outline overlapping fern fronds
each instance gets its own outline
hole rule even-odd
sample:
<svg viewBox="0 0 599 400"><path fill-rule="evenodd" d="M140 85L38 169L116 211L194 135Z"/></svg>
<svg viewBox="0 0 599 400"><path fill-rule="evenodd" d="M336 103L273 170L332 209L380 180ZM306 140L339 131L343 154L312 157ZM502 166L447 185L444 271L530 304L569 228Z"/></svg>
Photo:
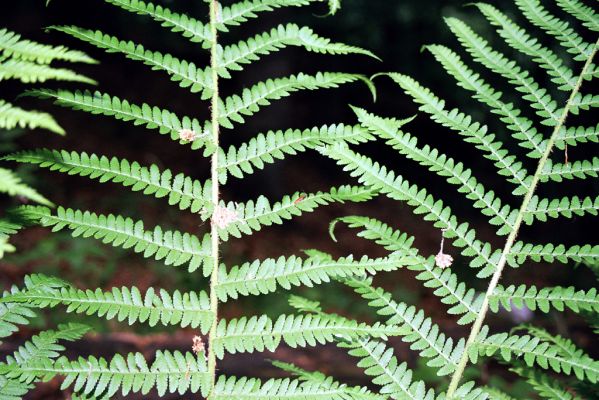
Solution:
<svg viewBox="0 0 599 400"><path fill-rule="evenodd" d="M479 238L478 230L460 218L439 196L444 192L410 183L410 177L350 148L346 142L319 147L321 152L334 160L361 184L411 206L414 212L430 222L453 247L442 246L437 256L422 256L420 262L407 267L417 272L417 278L449 307L448 313L461 315L458 322L471 332L464 338L450 338L424 312L393 300L391 294L373 286L371 279L355 278L343 279L391 323L409 327L411 331L404 339L440 375L450 375L449 388L440 398L465 398L461 384L466 366L494 354L530 382L543 398L567 398L568 375L594 386L598 378L598 363L570 341L531 327L524 336L509 332L495 333L486 325L488 314L525 308L539 313L570 312L595 316L599 313L597 288L541 287L511 282L499 285L504 269L529 267L532 262L586 263L594 266L599 259L599 245L590 243L568 246L562 244L530 242L519 234L524 225L538 225L553 219L580 217L592 219L599 213L598 197L573 195L564 187L572 180L590 180L597 177L597 158L573 160L568 154L568 147L597 141L599 133L594 116L598 98L589 82L596 78L596 55L599 45L596 36L598 15L594 9L578 1L556 0L565 13L557 15L546 4L536 0L514 0L525 22L516 22L497 7L484 3L473 4L500 36L488 41L466 23L454 17L446 19L447 25L463 47L462 53L442 45L424 46L451 78L486 110L484 122L449 103L412 77L399 73L386 74L418 105L420 112L440 125L461 136L494 165L497 175L511 190L510 198L503 198L480 179L474 161L460 159L459 153L445 154L424 138L408 133L405 127L408 120L380 117L360 108L354 108L361 126L403 155L444 179L487 219L503 242L499 248ZM423 382L416 380L406 364L400 363L384 343L370 340L350 341L344 342L382 391L396 399L411 398L415 399L438 398ZM374 241L391 252L408 250L417 257L412 238L380 221L364 217L353 216L338 220L360 230L358 236ZM478 293L460 280L453 270L457 263L454 258L474 269L488 287L486 292ZM559 183L564 197L544 198L537 193L538 186ZM496 388L473 389L484 398L511 398ZM540 68L541 78L521 67L518 61L523 55ZM555 384L541 374L543 369L562 374L562 380ZM487 119L497 119L502 131L493 132L487 123ZM500 86L486 77L491 74L498 75L508 83ZM495 46L498 40L504 42L509 50L499 50ZM512 142L524 149L525 157L513 149ZM546 47L548 40L556 41L555 47ZM522 101L514 102L514 92ZM580 114L580 119L568 118Z"/></svg>
<svg viewBox="0 0 599 400"><path fill-rule="evenodd" d="M24 39L17 33L4 29L0 29L0 82L11 79L27 83L43 82L48 80L71 81L93 83L89 78L64 68L57 68L50 65L55 60L77 63L94 63L95 61L84 53L79 51L71 50L63 46L51 46ZM42 112L23 109L3 99L0 99L0 132L17 128L28 129L42 128L60 134L64 134L64 130L50 114ZM52 203L24 182L11 170L4 168L0 168L0 192L13 196L17 196L24 200L31 201L47 205ZM9 237L17 231L19 225L2 217L0 221L0 259L7 252L14 251L14 247L8 243Z"/></svg>
<svg viewBox="0 0 599 400"><path fill-rule="evenodd" d="M230 267L220 260L221 242L242 237L333 203L368 201L378 194L376 189L362 186L342 186L314 192L295 192L275 202L263 196L245 202L225 201L219 193L231 177L241 179L282 159L329 143L361 143L374 139L366 128L335 123L301 129L285 129L256 134L243 144L226 149L220 146L220 130L239 130L248 119L272 103L298 92L331 89L358 82L375 95L371 80L355 73L323 71L309 74L301 72L244 85L238 94L222 95L220 79L230 79L248 65L291 45L322 55L359 55L376 58L370 51L324 38L308 27L285 23L228 46L221 46L219 37L250 19L277 8L306 6L312 3L324 3L332 14L341 6L339 0L243 0L225 7L215 0L207 1L211 18L207 22L142 0L105 0L116 7L147 17L190 40L197 50L210 50L210 65L204 66L101 31L74 26L52 27L57 31L151 68L197 96L198 102L210 100L211 117L205 121L144 103L135 104L114 94L97 91L34 89L26 95L53 101L58 105L87 113L103 115L159 133L211 160L211 176L200 180L156 165L147 165L103 154L51 149L26 150L4 157L8 161L32 164L57 172L85 177L103 184L111 182L197 216L199 232L185 232L146 224L118 214L104 214L65 207L22 206L14 214L33 224L71 232L73 236L94 239L194 273L202 273L211 280L208 292L165 291L161 288L142 290L133 285L109 289L83 290L65 283L55 287L26 287L4 294L0 304L15 311L7 319L10 333L36 308L63 308L69 313L85 314L129 324L144 324L153 327L187 327L198 331L194 341L185 352L158 352L152 363L140 354L117 354L109 360L90 356L76 359L43 357L24 363L12 358L4 376L25 386L60 375L64 376L63 389L72 386L77 395L101 398L156 390L160 396L170 393L199 393L211 399L346 399L371 393L326 379L275 379L262 382L254 378L217 376L217 361L231 353L273 351L282 344L294 347L316 346L344 337L357 340L368 336L383 340L390 336L406 334L406 328L392 323L363 323L332 314L313 315L287 314L272 318L262 315L226 319L219 317L219 306L243 296L257 296L301 286L312 286L355 275L412 266L421 260L407 251L380 258L346 256L336 259L309 252L307 258L291 257L261 260ZM63 57L76 57L76 53L58 53Z"/></svg>

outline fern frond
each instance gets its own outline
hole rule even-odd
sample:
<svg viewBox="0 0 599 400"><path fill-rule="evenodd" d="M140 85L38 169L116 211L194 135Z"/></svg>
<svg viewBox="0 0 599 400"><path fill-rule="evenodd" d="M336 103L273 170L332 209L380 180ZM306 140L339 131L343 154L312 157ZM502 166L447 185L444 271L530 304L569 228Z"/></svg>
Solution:
<svg viewBox="0 0 599 400"><path fill-rule="evenodd" d="M50 114L34 111L24 110L0 99L0 129L12 129L16 127L33 129L38 128L43 128L59 134L64 134L64 131Z"/></svg>
<svg viewBox="0 0 599 400"><path fill-rule="evenodd" d="M314 33L312 29L308 27L301 27L295 24L290 23L277 26L269 31L258 34L253 37L225 47L222 51L222 59L219 65L219 74L227 78L231 76L227 70L241 71L244 64L249 64L260 59L260 56L267 55L284 48L288 46L297 46L302 47L311 52L336 55L361 54L376 58L376 56L370 52L361 48L340 43L335 43Z"/></svg>
<svg viewBox="0 0 599 400"><path fill-rule="evenodd" d="M575 127L570 127L561 130L556 140L555 147L561 150L564 150L565 146L575 146L582 143L592 142L595 143L599 142L599 125L593 127L585 127L581 126ZM544 145L545 148L545 142Z"/></svg>
<svg viewBox="0 0 599 400"><path fill-rule="evenodd" d="M271 204L266 197L261 196L255 201L250 201L238 205L233 202L220 205L220 210L228 210L235 215L231 223L218 229L218 233L222 240L228 240L229 235L239 238L243 234L250 234L254 231L258 231L264 226L283 223L283 220L288 220L307 212L312 212L318 207L337 202L343 203L347 201L356 202L361 202L369 200L378 192L370 188L359 186L342 186L338 188L333 188L328 192L318 192L311 194L298 192L290 196L288 195L278 202Z"/></svg>
<svg viewBox="0 0 599 400"><path fill-rule="evenodd" d="M209 300L206 292L193 292L183 293L176 291L171 294L162 289L158 293L151 287L143 294L135 287L114 288L108 292L102 292L99 288L94 291L68 287L52 291L26 290L14 293L1 299L2 302L17 302L40 308L51 308L61 305L67 306L67 313L82 313L102 317L108 320L115 319L120 322L125 321L130 325L138 322L147 324L152 327L158 324L165 326L176 326L198 328L204 333L208 331L214 319L213 314L210 310Z"/></svg>
<svg viewBox="0 0 599 400"><path fill-rule="evenodd" d="M19 196L33 201L42 204L50 206L52 205L52 203L32 188L24 184L19 177L15 175L13 171L4 168L0 168L0 193L6 193L11 196Z"/></svg>
<svg viewBox="0 0 599 400"><path fill-rule="evenodd" d="M225 303L229 298L236 299L241 296L255 296L273 292L280 288L288 290L296 286L306 286L310 287L329 281L333 278L341 278L353 275L369 273L373 274L379 271L391 271L414 264L418 260L414 257L395 254L389 257L372 259L366 256L356 259L352 256L335 259L312 258L304 259L294 256L275 259L258 260L233 267L228 271L221 265L219 281L215 288L218 298Z"/></svg>
<svg viewBox="0 0 599 400"><path fill-rule="evenodd" d="M220 13L221 19L219 22L223 25L218 27L225 32L227 30L226 25L236 26L253 18L258 18L258 13L272 11L278 8L287 7L297 7L307 5L312 2L322 2L326 0L249 0L243 0L226 7L223 7Z"/></svg>
<svg viewBox="0 0 599 400"><path fill-rule="evenodd" d="M551 14L538 0L514 0L528 20L533 24L542 29L552 36L556 38L569 52L575 56L575 60L580 61L584 61L588 58L593 44L585 41L583 37L578 34L567 22L560 19Z"/></svg>
<svg viewBox="0 0 599 400"><path fill-rule="evenodd" d="M567 375L574 373L578 379L595 383L599 378L599 362L592 359L585 355L575 358L561 356L557 347L541 340L541 339L527 335L521 336L502 333L487 336L489 329L485 327L477 338L474 345L470 348L469 355L471 360L474 364L479 356L491 356L497 353L504 360L508 362L514 357L522 357L527 366L537 365L544 369L551 369L558 373L562 372Z"/></svg>
<svg viewBox="0 0 599 400"><path fill-rule="evenodd" d="M351 399L358 400L385 400L385 398L381 395L373 393L364 387L350 387L341 384L328 377L322 373L317 371L308 371L300 368L292 364L278 361L273 361L272 364L276 367L293 375L298 377L298 379L307 382L320 385L329 389L339 388L343 388L345 392Z"/></svg>
<svg viewBox="0 0 599 400"><path fill-rule="evenodd" d="M37 149L37 150L19 152L5 157L3 159L25 163L35 164L51 170L96 179L102 182L110 181L121 184L126 187L130 187L132 191L142 191L147 195L153 195L157 198L166 198L169 204L178 206L182 210L190 209L194 213L198 212L208 205L211 182L207 181L204 185L198 181L186 176L182 173L174 175L169 169L162 171L155 165L145 167L136 162L132 162L114 157L110 158L76 151Z"/></svg>
<svg viewBox="0 0 599 400"><path fill-rule="evenodd" d="M211 398L218 400L269 400L273 399L288 400L347 400L345 384L338 387L329 387L316 383L287 379L270 379L264 382L254 378L240 377L242 378L220 376L211 394Z"/></svg>
<svg viewBox="0 0 599 400"><path fill-rule="evenodd" d="M368 113L363 109L353 108L361 124L372 132L386 139L388 144L400 153L426 167L440 176L445 177L450 184L460 185L458 191L466 194L467 198L474 201L474 207L480 209L483 214L491 218L490 222L494 225L500 225L498 234L507 235L513 228L513 223L515 219L515 212L507 205L503 205L500 199L496 197L493 191L488 191L473 175L472 170L468 169L461 163L441 153L436 149L429 146L419 147L417 138L407 133L400 131L403 122L390 118L382 118Z"/></svg>
<svg viewBox="0 0 599 400"><path fill-rule="evenodd" d="M455 346L452 338L446 336L440 329L438 325L433 323L431 318L427 317L423 311L403 303L398 303L393 300L391 294L386 292L381 288L372 287L372 278L363 279L355 278L350 278L343 281L369 302L369 306L377 309L377 314L388 318L386 324L395 325L405 328L406 333L401 335L403 341L409 343L412 350L419 352L419 356L428 360L427 365L436 369L439 376L444 376L450 374L456 369L460 356L464 349L465 340L460 340Z"/></svg>
<svg viewBox="0 0 599 400"><path fill-rule="evenodd" d="M481 389L487 394L489 400L517 400L517 399L501 391L496 388L488 386L486 386Z"/></svg>
<svg viewBox="0 0 599 400"><path fill-rule="evenodd" d="M435 399L435 394L433 389L427 389L423 381L413 381L413 373L408 367L406 362L400 364L396 357L393 354L393 349L380 342L363 338L352 341L345 341L340 343L339 346L348 350L350 355L360 359L358 366L363 369L366 375L374 377L372 382L381 387L380 393L395 399L427 400L431 400Z"/></svg>
<svg viewBox="0 0 599 400"><path fill-rule="evenodd" d="M175 231L166 231L158 226L151 230L145 230L143 221L137 221L118 215L99 215L87 211L59 208L54 212L45 207L22 206L19 212L31 219L36 220L43 226L52 227L52 231L58 231L66 228L72 230L73 237L92 237L115 247L130 248L137 253L141 253L146 258L153 258L159 261L163 261L165 265L179 266L186 265L189 273L203 267L205 277L209 275L211 254L209 234L202 241L192 234Z"/></svg>
<svg viewBox="0 0 599 400"><path fill-rule="evenodd" d="M558 335L554 335L543 329L532 325L525 325L517 327L517 330L524 330L532 336L534 336L546 342L548 342L556 346L559 350L560 354L564 355L578 358L584 356L589 357L585 355L584 351L580 349L570 340Z"/></svg>
<svg viewBox="0 0 599 400"><path fill-rule="evenodd" d="M540 178L542 182L551 181L561 182L564 179L577 179L575 178L585 179L588 177L597 177L599 172L599 157L595 157L591 160L579 160L565 164L554 163L550 160L546 163Z"/></svg>
<svg viewBox="0 0 599 400"><path fill-rule="evenodd" d="M517 91L523 94L522 98L531 104L537 115L543 118L542 124L555 127L560 119L560 115L556 101L551 96L546 89L543 88L531 77L530 73L524 70L514 61L508 58L501 53L493 49L487 41L477 34L467 25L458 19L454 18L446 18L446 23L468 53L470 53L474 60L498 74L506 78L510 84L514 85Z"/></svg>
<svg viewBox="0 0 599 400"><path fill-rule="evenodd" d="M545 69L553 81L562 90L570 92L574 90L576 83L576 78L570 68L551 50L540 44L538 40L530 36L528 33L495 7L489 4L483 3L474 4L483 14L492 25L498 27L497 32L505 41L511 47L531 57L541 68Z"/></svg>
<svg viewBox="0 0 599 400"><path fill-rule="evenodd" d="M1 371L4 367L8 372L13 368L18 368L25 365L37 363L44 360L57 358L65 348L57 343L60 341L74 341L80 338L89 331L89 327L81 324L73 323L58 325L56 330L43 331L26 342L21 346L11 355L7 357L5 363L0 368Z"/></svg>
<svg viewBox="0 0 599 400"><path fill-rule="evenodd" d="M307 149L314 149L325 144L330 144L340 141L353 144L367 141L373 138L367 131L360 126L353 126L337 124L302 130L294 129L270 131L265 134L260 134L254 137L249 141L237 147L231 146L225 155L224 150L220 149L218 170L220 183L225 184L229 174L240 179L247 175L254 173L258 169L263 169L266 164L274 163L278 159L282 159L287 155L294 155Z"/></svg>
<svg viewBox="0 0 599 400"><path fill-rule="evenodd" d="M533 370L526 368L514 368L510 370L526 379L527 382L531 385L541 398L552 400L581 400L583 399L570 393L564 386L563 382L558 381L551 377L538 371Z"/></svg>
<svg viewBox="0 0 599 400"><path fill-rule="evenodd" d="M524 194L528 189L530 179L526 170L516 158L505 150L500 142L495 141L495 135L488 133L488 126L473 121L471 117L455 109L450 111L445 108L445 102L439 98L412 78L408 76L396 73L388 74L405 92L414 99L416 103L421 104L420 110L430 115L431 119L438 123L451 129L466 137L466 141L474 143L477 148L485 152L485 157L491 160L498 169L500 175L508 177L508 181L518 185L515 194Z"/></svg>
<svg viewBox="0 0 599 400"><path fill-rule="evenodd" d="M544 244L532 244L519 241L514 244L507 258L509 263L514 267L518 267L529 259L536 262L545 261L551 263L555 261L566 263L571 260L577 262L587 262L591 263L596 262L599 257L599 245L578 245L567 247L564 245Z"/></svg>
<svg viewBox="0 0 599 400"><path fill-rule="evenodd" d="M30 384L26 384L13 379L8 379L4 376L0 375L0 399L5 400L21 400L34 386Z"/></svg>
<svg viewBox="0 0 599 400"><path fill-rule="evenodd" d="M584 26L593 31L599 32L599 16L591 7L587 6L583 3L578 0L557 0L557 4L565 11L581 21Z"/></svg>
<svg viewBox="0 0 599 400"><path fill-rule="evenodd" d="M158 129L160 134L169 135L171 139L183 144L190 144L192 149L197 149L206 146L207 150L212 148L211 139L206 132L206 127L201 126L197 119L185 116L181 118L171 111L144 103L140 105L132 104L128 100L97 91L93 92L87 91L78 91L73 92L65 90L54 91L47 89L39 89L25 92L26 95L44 99L51 99L57 105L91 113L105 115L122 121L131 122L135 125L142 125L149 129ZM196 139L190 142L181 139L180 130L190 130L198 134Z"/></svg>
<svg viewBox="0 0 599 400"><path fill-rule="evenodd" d="M222 359L226 353L231 354L269 350L273 353L283 340L291 348L313 346L333 342L340 336L355 338L362 336L368 336L378 338L385 338L399 335L405 332L405 328L377 323L369 325L335 315L323 314L316 315L281 315L274 321L264 315L230 320L221 319L218 324L217 331L213 345L217 357Z"/></svg>
<svg viewBox="0 0 599 400"><path fill-rule="evenodd" d="M0 298L0 339L9 336L18 330L17 325L25 325L29 323L29 319L33 318L36 314L27 305L2 301L6 297L19 292L18 287L14 287L9 291L5 291ZM34 274L30 275L26 275L24 279L24 286L26 290L47 291L52 291L66 285L66 283L58 279L49 277L39 274Z"/></svg>
<svg viewBox="0 0 599 400"><path fill-rule="evenodd" d="M244 89L240 95L233 95L224 99L220 108L219 121L220 125L224 128L233 129L233 122L242 123L246 122L244 117L251 116L259 111L260 108L271 104L271 101L278 100L288 96L292 93L301 90L311 90L332 88L336 88L343 84L355 82L359 80L367 82L369 81L361 75L343 73L325 72L314 75L300 74L282 78L272 79L260 82L249 88Z"/></svg>
<svg viewBox="0 0 599 400"><path fill-rule="evenodd" d="M46 380L58 375L65 377L61 387L62 391L72 385L75 391L86 395L101 396L109 398L119 392L124 396L133 393L147 394L152 388L156 388L158 394L162 396L167 393L177 393L181 395L187 392L197 393L201 391L204 397L209 387L209 378L204 354L196 355L189 353L157 351L154 362L149 366L142 353L129 353L125 357L117 353L110 361L103 358L89 357L70 361L64 356L54 362L47 360L22 367L11 375L17 375L23 381L40 378Z"/></svg>
<svg viewBox="0 0 599 400"><path fill-rule="evenodd" d="M454 246L464 249L462 255L475 258L469 264L474 268L478 268L487 264L493 269L496 261L491 259L492 251L491 245L477 240L475 231L466 223L459 223L457 219L452 213L450 208L444 205L442 201L436 200L423 189L411 184L407 180L366 157L352 151L344 144L337 144L321 148L323 154L332 158L360 182L396 200L405 201L411 206L415 208L414 213L419 214L425 214L424 220L433 221L435 226L445 230L445 237L453 239ZM490 272L484 269L485 273Z"/></svg>
<svg viewBox="0 0 599 400"><path fill-rule="evenodd" d="M94 31L81 28L74 26L58 26L53 29L63 32L78 39L89 43L110 53L122 53L128 58L133 60L140 61L149 66L154 70L164 71L169 75L171 80L178 83L182 88L188 88L193 93L201 93L203 99L209 98L213 90L211 81L209 68L203 70L196 67L194 63L176 58L169 54L163 54L145 49L142 45L129 41L124 41L99 31Z"/></svg>
<svg viewBox="0 0 599 400"><path fill-rule="evenodd" d="M108 3L119 7L125 10L139 14L149 16L156 21L161 23L161 25L170 29L171 31L179 33L193 42L202 44L204 48L208 48L213 40L210 31L209 25L203 23L185 14L176 13L160 5L156 5L137 0L104 0Z"/></svg>
<svg viewBox="0 0 599 400"><path fill-rule="evenodd" d="M0 62L0 80L16 79L26 83L44 82L50 80L54 80L78 82L91 84L95 84L95 81L66 68L56 68L45 65L22 60L9 59L5 61Z"/></svg>
<svg viewBox="0 0 599 400"><path fill-rule="evenodd" d="M583 290L577 290L573 287L555 287L538 289L534 286L529 286L523 285L517 286L513 285L506 287L499 285L494 292L489 298L490 309L494 312L498 312L500 305L508 311L514 307L521 308L526 307L534 311L538 309L546 314L553 308L559 311L563 312L566 307L577 313L583 311L599 312L599 295L594 287L586 292Z"/></svg>
<svg viewBox="0 0 599 400"><path fill-rule="evenodd" d="M544 222L549 218L556 218L563 217L572 218L573 215L584 216L585 214L598 215L599 211L599 196L594 199L590 197L580 199L577 195L571 198L565 197L561 199L540 199L535 195L531 200L528 208L524 216L524 223L531 224L535 219Z"/></svg>
<svg viewBox="0 0 599 400"><path fill-rule="evenodd" d="M22 39L20 34L5 29L0 29L0 53L4 56L17 60L21 60L33 62L41 64L48 64L55 60L60 60L70 62L79 62L91 64L98 62L81 51L71 50L63 46L52 46L39 43L29 40Z"/></svg>
<svg viewBox="0 0 599 400"><path fill-rule="evenodd" d="M524 148L530 150L528 156L535 158L540 158L543 152L539 145L543 142L543 135L537 131L531 120L522 115L522 111L514 106L512 103L506 103L501 100L502 94L496 91L476 73L471 70L467 66L457 54L447 47L439 45L431 45L426 47L442 65L448 73L456 79L459 86L474 93L473 97L480 102L489 106L494 114L499 115L501 120L506 126L510 130L514 132L513 137L519 141L519 145Z"/></svg>
<svg viewBox="0 0 599 400"><path fill-rule="evenodd" d="M412 247L414 241L414 237L410 236L403 232L396 230L385 223L376 219L362 216L346 216L334 220L330 225L329 231L335 242L334 230L337 223L342 222L347 224L351 228L358 228L362 229L356 236L371 240L382 246L387 250L394 252L399 251L411 254L417 253L417 250Z"/></svg>

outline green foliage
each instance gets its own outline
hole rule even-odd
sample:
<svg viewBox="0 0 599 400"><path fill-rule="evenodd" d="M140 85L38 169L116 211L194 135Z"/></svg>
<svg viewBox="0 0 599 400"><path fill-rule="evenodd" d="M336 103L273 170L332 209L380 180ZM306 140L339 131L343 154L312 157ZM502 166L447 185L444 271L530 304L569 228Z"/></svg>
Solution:
<svg viewBox="0 0 599 400"><path fill-rule="evenodd" d="M523 225L538 225L553 219L558 223L566 218L598 216L599 204L596 196L570 195L568 189L546 191L569 193L565 197L544 198L537 194L538 186L554 183L564 185L573 180L590 182L597 177L597 159L569 160L568 147L598 141L598 126L575 126L573 115L583 115L592 125L597 98L588 82L597 76L594 62L599 43L588 42L589 33L581 25L597 32L597 13L579 1L556 1L566 14L555 16L549 6L537 0L515 0L515 5L537 30L524 27L490 4L476 3L473 7L484 16L510 51L505 54L496 49L497 38L487 41L464 22L456 18L446 18L447 25L470 58L480 65L474 69L462 54L443 45L428 45L424 47L455 82L483 107L483 121L450 104L414 78L400 73L384 73L403 90L432 121L460 135L494 165L500 181L508 183L511 197L500 195L482 183L472 161L459 157L459 149L451 155L435 147L433 138L417 137L405 130L412 118L402 120L377 116L362 108L352 107L361 126L402 155L414 161L456 187L455 192L485 216L500 240L482 240L479 229L462 220L442 198L444 188L425 188L410 182L411 176L391 169L373 157L362 154L344 142L322 145L319 151L333 160L361 184L407 205L433 227L441 230L441 247L437 255L419 255L411 236L381 221L359 215L341 218L331 224L331 237L340 221L358 230L358 236L375 242L391 253L407 253L421 260L406 267L416 272L416 277L448 306L447 314L459 315L457 323L468 326L470 333L466 337L454 338L444 333L440 323L413 306L393 299L391 294L374 285L372 278L355 276L342 279L368 302L387 323L409 328L403 339L439 375L452 375L447 390L439 395L392 354L392 349L382 341L342 339L341 346L348 349L384 394L394 399L474 398L511 399L499 386L476 387L474 383L462 385L467 365L479 363L482 357L496 356L529 382L542 398L578 398L566 390L572 379L597 387L598 363L571 341L535 327L526 327L527 335L510 332L491 333L485 324L489 313L515 313L523 308L528 311L579 313L593 323L599 314L597 288L544 287L515 284L503 286L499 283L506 267L522 268L534 262L597 265L599 247L594 244L531 243L519 237ZM480 293L471 282L462 282L458 276L460 263L477 271L476 278L485 279L489 289ZM539 80L518 63L523 56L540 69ZM562 376L554 381L537 370L546 369ZM487 71L507 80L507 85L501 84ZM318 307L304 307L306 312L321 313ZM524 149L525 157L512 150L516 145ZM549 47L547 37L538 34L546 34L558 43ZM498 126L498 132L491 132L490 126Z"/></svg>
<svg viewBox="0 0 599 400"><path fill-rule="evenodd" d="M297 73L248 85L237 94L223 96L219 79L231 79L234 73L285 47L294 46L322 55L360 55L376 57L368 51L322 37L309 28L288 23L224 47L217 37L261 13L281 7L305 6L317 1L328 5L331 15L341 6L338 0L292 0L244 1L224 7L211 0L209 23L155 4L134 0L105 0L125 10L148 17L210 51L211 64L205 67L102 32L71 26L59 26L52 29L160 71L202 100L211 100L210 120L202 121L144 103L139 104L99 91L33 89L26 94L53 102L58 105L80 111L107 116L169 136L173 140L211 158L211 176L203 181L154 165L144 166L137 162L105 155L65 150L43 149L21 151L4 157L8 161L31 164L57 172L85 177L103 184L110 182L147 196L165 200L168 205L196 216L199 224L197 233L153 227L118 213L105 215L67 207L21 206L12 214L30 223L57 231L68 230L72 236L97 240L197 274L199 269L210 279L209 291L187 292L151 288L143 290L133 284L117 288L80 289L64 282L53 286L30 286L4 293L0 306L6 309L6 335L15 332L17 324L25 323L33 309L62 308L68 313L83 314L132 325L142 324L155 329L170 327L189 328L199 332L189 350L181 352L158 351L152 363L141 354L117 354L110 359L88 356L73 360L66 357L39 357L23 363L20 358L10 359L4 376L22 384L23 393L35 382L63 375L62 388L72 387L76 396L104 398L156 390L159 395L197 393L212 399L338 399L379 397L362 388L352 388L328 378L271 379L263 382L254 378L217 376L217 361L232 353L274 351L281 343L296 348L330 343L341 337L357 339L369 337L385 340L390 336L407 334L404 327L378 322L364 323L333 314L286 314L274 317L258 315L227 319L220 316L219 305L246 296L257 296L301 286L311 287L357 274L371 274L414 265L421 261L406 250L383 258L347 256L335 259L316 251L307 251L307 258L287 257L254 261L231 267L220 259L221 242L242 237L332 203L361 202L372 199L379 191L370 187L346 185L309 193L299 191L274 202L263 196L245 202L225 201L219 192L230 176L241 179L289 156L327 144L342 142L356 144L375 139L364 127L336 123L304 129L285 129L258 134L239 146L223 149L218 137L243 126L249 118L272 103L298 92L333 88L362 81L374 97L374 85L365 76L343 72Z"/></svg>
<svg viewBox="0 0 599 400"><path fill-rule="evenodd" d="M17 33L4 29L0 29L0 82L11 79L27 83L44 82L49 80L70 81L89 83L95 83L91 79L64 68L57 68L50 65L53 61L95 63L93 59L82 52L69 49L63 46L51 46L24 39ZM42 112L25 110L0 98L0 134L17 127L31 129L42 128L60 134L66 133L50 114ZM52 204L34 189L23 183L19 177L11 170L4 168L0 168L0 193L5 193L11 196L18 196L24 199L46 205ZM0 260L7 251L12 253L15 249L8 241L10 236L18 231L21 225L3 218L0 221ZM12 391L10 384L6 382L8 391Z"/></svg>

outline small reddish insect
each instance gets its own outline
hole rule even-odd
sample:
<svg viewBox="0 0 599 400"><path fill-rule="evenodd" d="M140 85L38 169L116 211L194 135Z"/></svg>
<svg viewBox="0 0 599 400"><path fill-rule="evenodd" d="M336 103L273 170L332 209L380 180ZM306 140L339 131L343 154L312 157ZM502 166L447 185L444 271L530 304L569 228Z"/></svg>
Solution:
<svg viewBox="0 0 599 400"><path fill-rule="evenodd" d="M307 195L306 194L302 194L294 201L294 205L296 205L300 203L306 199Z"/></svg>

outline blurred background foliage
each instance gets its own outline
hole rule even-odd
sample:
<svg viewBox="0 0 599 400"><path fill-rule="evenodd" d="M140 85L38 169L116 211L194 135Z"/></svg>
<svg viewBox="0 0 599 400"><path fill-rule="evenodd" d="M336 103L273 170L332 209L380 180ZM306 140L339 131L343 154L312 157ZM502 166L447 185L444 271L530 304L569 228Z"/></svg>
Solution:
<svg viewBox="0 0 599 400"><path fill-rule="evenodd" d="M483 114L467 93L457 88L430 54L420 51L428 43L456 44L442 17L455 16L466 19L482 35L496 39L488 24L461 0L343 0L343 9L334 17L324 17L325 7L279 10L222 37L227 44L271 28L284 19L311 26L321 35L371 50L384 61L380 62L362 57L326 57L291 48L264 58L265 62L250 67L225 83L228 95L265 78L319 70L359 72L368 75L383 71L398 71L412 75L445 99L451 107L459 106L493 129L500 126L493 115ZM97 89L138 103L145 102L182 114L206 119L209 105L170 82L167 78L117 54L108 54L55 32L43 32L50 25L73 25L97 29L203 65L208 61L204 51L146 18L128 13L97 0L54 0L47 9L44 0L3 1L0 25L32 39L84 50L101 64L81 67L79 71L99 82ZM192 290L207 287L203 278L180 269L167 268L134 254L102 245L92 239L73 239L66 233L48 235L48 230L37 228L22 232L13 241L20 251L0 261L1 284L5 288L22 280L23 275L34 272L57 275L82 288L97 287L109 288L134 283L141 289L151 286ZM416 246L433 255L438 251L440 233L411 214L410 208L380 198L368 204L331 206L293 221L226 244L224 260L231 266L252 259L299 253L304 249L316 248L338 255L384 255L376 245L355 237L351 231L338 226L338 244L328 237L328 223L336 217L355 214L376 217L416 237ZM43 132L25 136L2 133L2 151L38 147L96 152L164 166L204 180L210 168L199 152L187 151L165 137L106 117L96 117L52 106L46 102L24 98L17 102L50 111L67 131L66 138ZM223 132L224 145L238 144L265 130L292 127L303 128L329 123L356 123L348 104L359 105L379 114L404 118L418 113L416 107L389 80L377 79L378 101L374 105L365 86L349 86L337 90L295 94L265 109L236 132ZM116 212L154 224L197 233L208 227L198 225L199 218L164 207L162 203L121 189L118 185L104 185L82 178L29 169L24 171L26 180L55 203L105 213ZM241 201L264 194L273 199L297 190L314 191L350 181L337 166L314 153L308 153L267 168L242 182L231 180L224 192L225 199ZM494 241L493 231L478 212L450 193L456 189L439 179L433 179L421 168L380 145L368 143L365 150L411 180L443 195L455 212L476 227L482 239ZM407 129L425 141L466 162L484 183L509 200L510 188L497 180L490 161L477 157L475 149L454 145L461 139L420 116ZM419 285L410 283L414 278L410 272L400 271L379 283L395 293L395 298L419 305L454 337L462 335L437 299ZM588 269L531 264L530 268L506 272L505 283L510 284L515 273L520 283L543 285L545 278L586 289L596 281ZM323 288L296 290L300 294L322 302L333 312L352 314L368 321L365 304L341 286L330 284ZM225 312L231 316L257 309L275 315L288 311L286 296L274 294L239 302ZM568 322L550 314L543 323L563 334L570 334L583 347L590 345L583 321L568 313ZM207 10L202 0L154 0L173 9L205 20ZM566 239L576 243L596 240L575 217ZM557 235L550 222L521 233L532 241L540 237L553 242ZM77 317L102 332L137 330L141 327L115 326L94 318ZM570 159L586 159L598 152L596 144L572 148ZM455 270L463 280L480 289L485 284L475 280L457 256ZM589 181L567 184L569 193L581 196L596 190ZM45 315L36 326L63 321L68 317L57 313ZM546 75L532 68L525 58L516 57L541 83L548 82ZM20 86L2 85L3 98L12 99L20 93ZM506 1L493 2L510 15L514 5ZM558 185L545 185L543 194L564 190ZM417 372L430 381L430 373L423 363ZM503 83L491 74L484 77L495 84ZM522 149L507 145L516 154L523 155ZM505 93L508 97L517 101L517 93ZM499 138L506 139L505 132L496 129ZM513 316L499 315L495 323Z"/></svg>

